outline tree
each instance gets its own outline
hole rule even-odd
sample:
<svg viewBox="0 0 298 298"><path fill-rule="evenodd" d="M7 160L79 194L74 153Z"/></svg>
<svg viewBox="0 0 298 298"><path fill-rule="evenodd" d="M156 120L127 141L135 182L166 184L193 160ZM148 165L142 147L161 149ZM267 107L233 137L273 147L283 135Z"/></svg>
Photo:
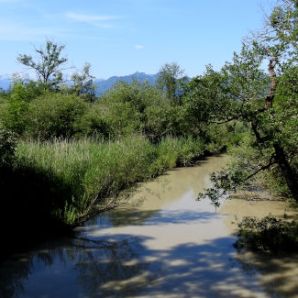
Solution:
<svg viewBox="0 0 298 298"><path fill-rule="evenodd" d="M292 196L298 201L298 170L293 163L293 158L297 153L297 146L291 147L287 146L287 143L283 136L289 134L289 128L295 136L295 127L287 125L289 120L294 121L297 125L297 107L298 93L288 96L284 96L282 101L278 101L278 92L282 91L279 84L290 71L293 74L293 69L297 69L298 55L298 4L297 0L283 0L281 5L275 7L269 18L268 29L264 35L259 37L253 44L258 51L261 58L268 61L268 75L270 80L269 91L265 98L264 109L260 109L260 113L257 113L257 120L252 124L252 128L258 143L262 144L265 142L271 146L273 152L271 160L277 164ZM283 109L290 104L290 113ZM296 80L292 83L297 84L297 71L296 74Z"/></svg>
<svg viewBox="0 0 298 298"><path fill-rule="evenodd" d="M87 100L92 102L94 101L96 97L95 92L95 86L93 81L94 77L90 74L90 70L91 66L89 63L86 63L83 68L81 72L82 73L75 72L71 77L73 84L72 88L76 95L79 96L86 98Z"/></svg>
<svg viewBox="0 0 298 298"><path fill-rule="evenodd" d="M39 81L43 84L45 89L55 89L62 80L62 73L60 67L67 62L67 58L61 56L65 45L59 45L52 41L46 41L45 48L35 49L36 55L37 53L37 58L35 59L30 55L20 54L17 59L18 61L36 72Z"/></svg>
<svg viewBox="0 0 298 298"><path fill-rule="evenodd" d="M179 97L179 87L181 87L181 81L182 83L184 77L183 76L184 72L179 65L175 63L170 63L172 64L166 64L163 66L161 68L158 75L157 84L161 89L165 90L168 98L174 101L176 101Z"/></svg>
<svg viewBox="0 0 298 298"><path fill-rule="evenodd" d="M255 36L244 46L240 54L235 54L232 63L226 64L222 71L226 78L224 88L231 101L239 102L238 108L225 111L227 120L231 117L242 123L246 128L247 132L239 148L234 149L236 158L234 163L228 170L213 176L215 188L209 189L208 194L217 202L220 189L233 190L238 186L247 184L252 178L256 178L259 173L268 170L274 175L275 183L279 180L286 186L291 196L298 202L298 185L297 132L298 121L297 117L298 105L298 94L297 90L298 74L297 68L298 56L298 4L296 0L283 0L281 5L275 7L269 18L266 30ZM267 62L268 68L268 75L263 74L262 65Z"/></svg>
<svg viewBox="0 0 298 298"><path fill-rule="evenodd" d="M76 133L79 132L78 125L82 117L87 109L88 105L77 96L61 94L57 93L55 94L46 94L30 102L28 113L27 129L26 130L27 135L33 138L43 141L48 140L52 140L56 138L63 139L70 139L75 136Z"/></svg>

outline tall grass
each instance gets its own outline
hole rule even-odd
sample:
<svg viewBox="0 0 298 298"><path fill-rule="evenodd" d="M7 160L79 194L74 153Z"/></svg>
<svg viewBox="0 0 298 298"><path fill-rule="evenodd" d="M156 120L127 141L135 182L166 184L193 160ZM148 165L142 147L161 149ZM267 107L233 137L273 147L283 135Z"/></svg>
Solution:
<svg viewBox="0 0 298 298"><path fill-rule="evenodd" d="M165 171L178 165L187 165L195 157L203 153L204 146L198 140L188 139L165 138L157 145L153 145L145 138L140 135L111 142L100 142L89 139L74 141L35 142L21 142L16 149L16 161L17 167L34 169L34 171L46 176L47 181L51 181L50 188L55 188L52 192L53 208L50 212L55 217L67 224L74 224L88 211L91 205L109 196L115 196L122 190L136 183L161 174Z"/></svg>

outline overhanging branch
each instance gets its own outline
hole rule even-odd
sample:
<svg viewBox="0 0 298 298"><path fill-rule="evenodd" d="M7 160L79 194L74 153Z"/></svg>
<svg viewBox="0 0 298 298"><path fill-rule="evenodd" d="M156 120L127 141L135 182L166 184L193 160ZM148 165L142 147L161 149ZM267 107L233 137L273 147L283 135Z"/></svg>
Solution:
<svg viewBox="0 0 298 298"><path fill-rule="evenodd" d="M260 168L253 173L248 176L243 180L246 181L250 179L256 175L260 172L270 168L272 165L276 163L275 159L275 155L273 155L270 159L269 163L260 167Z"/></svg>

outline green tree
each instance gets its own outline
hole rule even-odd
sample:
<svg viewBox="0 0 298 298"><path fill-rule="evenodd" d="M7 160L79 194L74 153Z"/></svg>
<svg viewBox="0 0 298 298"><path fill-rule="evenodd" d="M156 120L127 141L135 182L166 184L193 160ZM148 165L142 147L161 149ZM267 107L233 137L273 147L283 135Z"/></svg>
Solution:
<svg viewBox="0 0 298 298"><path fill-rule="evenodd" d="M228 171L220 173L213 177L217 190L221 188L228 190L234 189L239 184L245 185L251 178L255 178L257 174L265 170L271 170L277 180L281 179L294 199L298 201L297 132L298 95L296 86L298 81L297 62L298 62L297 39L298 7L297 1L291 0L285 0L274 9L269 19L269 29L252 40L249 45L244 45L241 54L235 54L233 62L224 66L223 71L227 79L226 88L230 94L230 98L237 100L241 103L237 118L246 126L248 133L242 141L242 146L235 149L236 161ZM268 63L268 75L264 76L260 67L266 62ZM216 200L218 194L214 189L210 189L208 194Z"/></svg>
<svg viewBox="0 0 298 298"><path fill-rule="evenodd" d="M71 78L73 84L72 88L74 92L76 95L86 99L91 102L93 102L96 98L95 90L95 86L93 80L95 77L90 74L91 65L88 63L86 63L83 68L81 72L77 72L72 75Z"/></svg>
<svg viewBox="0 0 298 298"><path fill-rule="evenodd" d="M37 83L32 81L26 82L19 78L15 78L12 85L10 92L7 94L5 102L3 103L0 111L0 115L2 119L2 123L4 127L10 130L19 135L22 135L26 129L28 115L27 115L29 104L33 99L39 97L43 92L43 88Z"/></svg>
<svg viewBox="0 0 298 298"><path fill-rule="evenodd" d="M163 90L165 90L168 98L174 101L178 101L179 97L179 91L181 91L182 84L184 76L183 77L184 72L179 65L175 63L170 63L172 64L166 64L162 66L159 72L157 82L157 86L161 88Z"/></svg>
<svg viewBox="0 0 298 298"><path fill-rule="evenodd" d="M59 86L57 85L62 82L62 77L61 66L67 62L67 58L62 57L62 52L64 48L64 45L58 45L57 43L48 40L43 48L35 49L37 57L33 58L31 55L21 54L18 56L17 60L21 63L33 70L34 70L39 80L43 85L45 89L55 89Z"/></svg>
<svg viewBox="0 0 298 298"><path fill-rule="evenodd" d="M26 133L32 137L41 140L50 140L55 138L68 139L73 138L78 131L78 125L87 108L87 104L78 97L72 95L54 94L48 93L32 101L29 106L28 113L28 121Z"/></svg>

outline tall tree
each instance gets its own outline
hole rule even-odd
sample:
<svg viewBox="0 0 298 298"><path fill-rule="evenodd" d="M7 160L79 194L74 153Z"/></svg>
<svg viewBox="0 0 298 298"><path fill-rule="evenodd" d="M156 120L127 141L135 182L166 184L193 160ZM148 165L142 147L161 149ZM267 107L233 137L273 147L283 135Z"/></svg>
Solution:
<svg viewBox="0 0 298 298"><path fill-rule="evenodd" d="M64 45L58 45L57 43L47 40L45 46L35 50L37 56L35 59L30 55L20 54L17 59L18 61L36 72L39 81L43 84L45 89L49 89L56 88L58 84L62 81L62 77L61 66L67 62L67 58L62 56L62 52L64 48Z"/></svg>
<svg viewBox="0 0 298 298"><path fill-rule="evenodd" d="M287 145L283 136L288 133L287 129L291 128L287 124L288 120L297 118L297 109L298 93L289 97L283 97L282 101L278 102L278 92L282 92L279 83L291 70L297 68L298 56L298 0L283 0L280 5L275 7L268 20L268 29L264 35L254 42L255 47L258 49L260 56L267 60L268 66L268 75L270 79L269 90L264 103L264 113L266 121L259 121L260 124L256 123L253 129L258 142L262 142L267 139L271 141L271 145L273 149L273 159L278 165L282 175L293 197L298 201L298 176L297 169L292 162L294 154L297 154L297 146L290 148ZM289 119L289 114L285 112L284 108L289 105L292 101L291 108L293 114ZM297 83L297 79L293 83Z"/></svg>
<svg viewBox="0 0 298 298"><path fill-rule="evenodd" d="M298 81L298 0L283 0L272 12L268 20L267 27L264 31L253 37L248 44L244 45L240 54L235 54L233 62L226 65L222 70L226 77L225 90L229 95L230 99L240 103L238 107L238 115L233 109L227 113L227 121L231 114L246 127L249 133L242 142L244 146L237 150L236 161L228 172L223 172L213 177L216 188L208 191L209 195L216 201L219 193L214 190L222 188L227 190L234 189L238 185L245 184L248 180L264 170L270 170L276 177L284 182L293 198L298 202L298 184L297 133L298 121L297 117L298 107L298 94L296 86ZM268 71L265 77L262 71L262 66L265 62L268 66Z"/></svg>
<svg viewBox="0 0 298 298"><path fill-rule="evenodd" d="M96 97L95 94L95 86L93 80L95 77L90 74L91 65L87 62L80 73L78 72L74 73L71 77L71 79L73 83L73 89L75 93L77 96L81 96L85 98L89 101L94 101Z"/></svg>
<svg viewBox="0 0 298 298"><path fill-rule="evenodd" d="M166 64L162 66L160 70L158 75L157 84L161 89L165 90L168 98L172 100L176 100L178 98L179 94L180 81L182 80L184 72L179 65L175 63L170 63L172 64Z"/></svg>

